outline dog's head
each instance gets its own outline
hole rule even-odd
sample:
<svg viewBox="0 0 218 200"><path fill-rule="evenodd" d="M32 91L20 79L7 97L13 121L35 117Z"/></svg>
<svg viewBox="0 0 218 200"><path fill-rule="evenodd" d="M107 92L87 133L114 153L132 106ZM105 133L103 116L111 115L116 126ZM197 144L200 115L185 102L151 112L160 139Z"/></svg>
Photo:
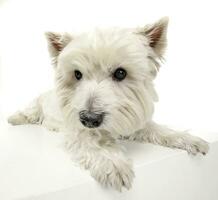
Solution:
<svg viewBox="0 0 218 200"><path fill-rule="evenodd" d="M83 129L103 129L114 134L118 134L127 135L143 127L146 121L150 120L153 112L153 103L157 98L152 82L159 68L159 64L166 46L166 34L168 21L166 17L152 25L148 25L143 28L129 29L120 29L116 28L105 30L96 30L90 33L85 33L77 36L73 36L68 34L59 34L50 32L46 34L49 46L49 50L54 62L56 77L56 86L62 109L68 123L73 125L74 128Z"/></svg>

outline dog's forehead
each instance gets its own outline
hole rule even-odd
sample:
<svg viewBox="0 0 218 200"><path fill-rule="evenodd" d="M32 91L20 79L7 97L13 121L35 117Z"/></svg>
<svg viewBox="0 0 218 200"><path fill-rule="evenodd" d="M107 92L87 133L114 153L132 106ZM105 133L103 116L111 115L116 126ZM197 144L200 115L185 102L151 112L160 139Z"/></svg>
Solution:
<svg viewBox="0 0 218 200"><path fill-rule="evenodd" d="M96 30L89 33L85 33L76 37L72 40L60 55L60 61L69 67L71 66L75 68L84 69L90 69L92 70L97 68L104 70L112 70L113 67L122 66L128 67L129 66L136 66L136 63L143 62L147 55L144 41L141 41L139 37L130 29L123 29L113 28L115 29L101 30Z"/></svg>

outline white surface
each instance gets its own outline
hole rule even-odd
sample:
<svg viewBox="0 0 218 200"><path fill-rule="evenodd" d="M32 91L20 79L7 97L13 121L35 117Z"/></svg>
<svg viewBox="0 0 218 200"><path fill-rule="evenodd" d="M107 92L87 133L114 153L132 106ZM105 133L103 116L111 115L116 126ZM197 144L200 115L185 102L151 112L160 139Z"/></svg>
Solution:
<svg viewBox="0 0 218 200"><path fill-rule="evenodd" d="M203 200L208 199L213 200L217 200L218 194L218 159L218 138L217 134L197 134L212 142L210 153L205 157L200 155L196 157L190 156L185 152L180 150L174 150L149 144L142 144L124 143L127 149L126 154L133 159L136 176L132 189L129 191L123 190L122 193L108 189L103 188L89 176L88 172L80 169L70 160L70 156L63 150L62 142L63 138L61 133L50 132L39 126L21 126L13 127L9 125L1 118L0 129L0 199L4 200L21 199L53 200L88 199L91 195L93 199L106 200L112 199L116 200L139 200L143 199L155 200L160 198L164 200L185 200L195 200L193 199Z"/></svg>

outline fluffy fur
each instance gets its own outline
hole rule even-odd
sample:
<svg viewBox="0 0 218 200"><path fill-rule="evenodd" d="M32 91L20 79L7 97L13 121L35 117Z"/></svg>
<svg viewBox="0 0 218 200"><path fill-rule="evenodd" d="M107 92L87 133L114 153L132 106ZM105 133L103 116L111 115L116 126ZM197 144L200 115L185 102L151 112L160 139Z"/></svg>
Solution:
<svg viewBox="0 0 218 200"><path fill-rule="evenodd" d="M22 111L14 114L7 120L13 125L30 123L35 124L41 124L52 130L68 132L66 145L69 150L77 162L86 169L90 170L90 173L97 181L106 186L111 186L120 191L124 186L128 189L131 187L134 175L131 163L124 155L122 151L122 147L117 143L117 139L123 139L141 142L148 142L174 148L183 149L194 155L198 153L206 154L208 151L208 144L204 140L186 133L180 133L163 126L159 125L152 121L152 117L154 110L154 102L157 101L157 95L152 83L157 74L166 45L166 35L168 22L168 18L163 18L156 23L142 28L128 29L122 29L116 28L104 30L96 30L92 32L74 36L68 34L46 33L50 53L53 63L56 76L55 90L50 91L34 100L32 104ZM79 114L83 109L96 114L104 113L104 118L102 123L99 127L93 128L87 128L80 121ZM120 67L124 68L128 72L125 79L121 81L117 81L113 79L113 72ZM74 70L79 70L82 74L82 79L78 81L75 77Z"/></svg>

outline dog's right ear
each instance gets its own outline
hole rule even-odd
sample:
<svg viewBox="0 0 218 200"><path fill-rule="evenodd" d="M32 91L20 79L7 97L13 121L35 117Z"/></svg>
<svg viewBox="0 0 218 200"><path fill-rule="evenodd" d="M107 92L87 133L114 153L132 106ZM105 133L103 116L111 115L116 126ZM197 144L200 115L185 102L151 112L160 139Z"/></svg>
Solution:
<svg viewBox="0 0 218 200"><path fill-rule="evenodd" d="M53 64L56 65L57 63L57 58L60 53L67 45L73 39L71 35L67 33L61 34L53 32L46 32L45 35L48 42L48 49L51 57L53 61Z"/></svg>

